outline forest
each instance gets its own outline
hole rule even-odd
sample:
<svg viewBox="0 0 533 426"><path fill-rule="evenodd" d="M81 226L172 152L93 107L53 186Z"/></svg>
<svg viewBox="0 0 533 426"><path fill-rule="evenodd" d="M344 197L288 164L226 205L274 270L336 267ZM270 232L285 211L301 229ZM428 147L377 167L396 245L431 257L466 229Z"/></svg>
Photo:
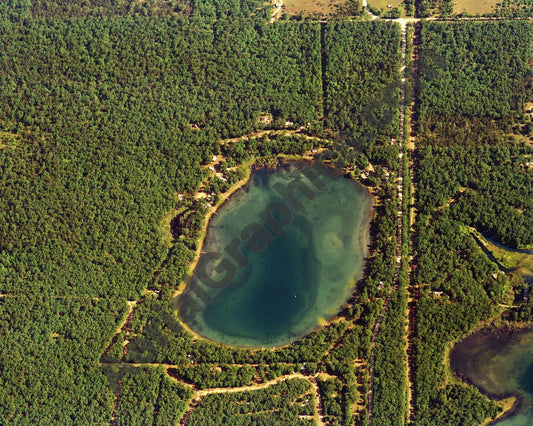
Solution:
<svg viewBox="0 0 533 426"><path fill-rule="evenodd" d="M450 0L415 0L416 10L416 16L422 18L426 18L431 16L448 17L453 14L454 5L454 1Z"/></svg>
<svg viewBox="0 0 533 426"><path fill-rule="evenodd" d="M131 1L125 0L92 0L80 1L58 0L7 0L0 5L0 10L4 16L18 19L23 18L69 18L92 17L92 18L134 16L155 17L166 17L170 16L181 17L193 16L212 22L216 19L237 18L246 18L259 9L266 13L265 17L269 15L268 7L264 7L262 2L255 0L227 0L223 2L214 2L207 0L200 0L192 2L181 0L150 0L146 1L136 0Z"/></svg>
<svg viewBox="0 0 533 426"><path fill-rule="evenodd" d="M514 248L532 244L531 199L533 171L528 165L532 150L524 129L529 126L530 118L524 114L524 104L531 96L530 46L532 41L530 24L523 22L494 22L488 23L464 22L460 23L423 23L421 28L420 65L420 119L418 133L420 146L416 155L416 202L417 214L414 244L416 269L412 275L418 298L416 312L416 350L413 360L415 391L415 424L477 424L498 414L499 408L476 389L453 383L445 359L451 344L471 332L475 325L501 315L500 303L513 301L512 285L507 274L498 274L498 266L489 259L472 236L471 228Z"/></svg>
<svg viewBox="0 0 533 426"><path fill-rule="evenodd" d="M191 389L169 378L162 367L156 368L148 367L142 368L128 367L122 377L122 396L116 411L115 421L117 425L148 424L160 425L177 424L187 409L188 401L192 395ZM109 377L113 372L108 372Z"/></svg>
<svg viewBox="0 0 533 426"><path fill-rule="evenodd" d="M0 417L5 424L37 423L56 424L94 424L109 421L114 395L96 360L114 332L118 321L125 315L126 309L125 303L110 299L95 300L87 297L49 297L45 295L34 295L15 294L0 298L0 333L2 337L0 348L1 383L0 390Z"/></svg>
<svg viewBox="0 0 533 426"><path fill-rule="evenodd" d="M1 35L3 44L2 59L8 66L2 77L1 99L3 132L7 148L2 150L2 210L7 215L0 231L3 262L9 263L1 291L23 293L39 290L48 294L71 292L97 297L126 297L132 300L149 284L153 272L166 255L166 249L160 243L159 219L175 205L176 193L196 190L205 172L198 166L220 150L217 138L242 134L252 130L262 110L271 110L283 117L306 122L320 115L320 71L307 63L318 63L318 28L308 25L267 27L262 39L256 29L249 30L252 41L247 43L243 28L235 29L242 39L240 45L227 33L228 23L199 32L206 37L204 47L200 38L174 20L143 21L128 18L120 21L78 21L72 26L61 20L45 24L32 20L28 25L8 24ZM214 63L215 51L226 51L243 79L235 82L222 57ZM247 62L246 57L258 57L249 48L277 56L279 46L293 50L274 62L266 56ZM197 90L216 76L220 87ZM21 46L40 45L30 56ZM185 44L192 51L185 58L180 51ZM188 57L203 58L190 64ZM97 41L108 38L108 44Z"/></svg>
<svg viewBox="0 0 533 426"><path fill-rule="evenodd" d="M315 409L315 398L314 391L308 380L301 378L295 378L282 381L267 388L263 389L241 392L223 393L207 395L192 412L189 418L188 424L193 425L255 425L314 425Z"/></svg>
<svg viewBox="0 0 533 426"><path fill-rule="evenodd" d="M531 17L533 12L533 3L529 0L500 0L495 4L492 12L482 14L482 16L491 17L520 18ZM441 18L452 18L458 12L454 12L455 2L451 0L416 0L416 16L423 18L434 16ZM468 13L460 13L465 17L480 15Z"/></svg>
<svg viewBox="0 0 533 426"><path fill-rule="evenodd" d="M360 171L372 161L376 168L367 179L379 197L393 198L395 186L379 187L387 181L383 167L397 168L397 150L386 143L397 131L398 88L393 84L399 70L399 30L393 23L348 23L323 29L318 23L296 22L267 25L270 9L251 2L186 2L166 1L133 2L94 0L83 2L13 0L0 4L1 63L0 80L0 272L0 353L1 379L0 418L14 423L24 421L54 424L102 424L114 417L117 424L176 422L190 401L192 388L233 386L266 381L298 370L310 376L322 371L328 376L319 385L327 402L326 415L331 421L349 424L364 418L365 362L369 355L369 334L379 308L380 279L391 285L390 267L394 264L394 209L386 206L374 225L375 248L369 268L373 270L364 294L353 299L339 321L276 351L251 351L194 339L176 320L171 296L186 272L195 250L206 206L192 196L207 179L206 165L213 155L223 154L237 166L247 159L273 158L282 154L297 155L320 146L324 148L323 160ZM366 73L356 89L366 103L378 98L381 104L368 106L369 116L357 125L348 124L342 110L361 112L359 97L339 102L350 89L344 86L328 103L335 113L328 115L323 86L342 87L343 75L332 71L343 46L349 46L353 71L370 65L379 70L380 61L387 62L385 73ZM221 144L223 140L263 129L261 117L272 117L269 129L282 130L287 122L305 134L253 138L244 144ZM322 30L327 34L326 56L332 61L327 79L322 69ZM165 363L177 366L168 370L134 367L131 363ZM133 302L137 302L129 327L115 335ZM383 39L388 39L387 55L367 58L369 51L378 51ZM214 192L223 193L229 186L211 178L208 183ZM162 229L162 219L174 213L172 229ZM353 34L366 38L366 46L359 44ZM352 143L363 134L370 143ZM170 242L163 237L174 231ZM382 131L382 112L387 120ZM279 415L298 415L290 410ZM230 179L238 179L241 168Z"/></svg>
<svg viewBox="0 0 533 426"><path fill-rule="evenodd" d="M345 424L364 421L367 414L364 409L353 412L351 405L365 405L367 374L363 360L368 360L370 330L379 310L379 302L365 300L383 296L392 284L396 241L389 238L396 231L396 193L394 184L380 185L387 180L376 176L372 182L380 199L388 201L379 207L373 231L375 242L366 281L360 283L361 295L357 295L342 315L342 320L309 335L288 347L273 351L230 348L214 343L195 339L178 323L172 313L174 302L166 288L170 285L166 267L160 271L165 280L159 282L160 298L147 296L138 308L130 331L134 336L128 344L127 361L135 363L165 363L177 366L167 370L173 377L200 388L244 386L267 381L280 376L300 371L311 376L320 371L336 378L318 382L325 405L324 412L327 419ZM284 136L267 134L259 138L248 138L221 146L226 161L219 169L225 170L226 165L237 167L251 159L257 162L281 154L299 154L320 146L327 148L322 155L325 161L339 162L339 167L366 167L371 152L380 153L374 167L388 166L392 169L397 168L397 155L394 147L376 140L367 151L361 146L357 151L344 142L344 137L329 145L317 139L288 134ZM180 242L188 246L185 250L195 250L194 241L201 223L196 220L179 221L188 224L186 228L181 227L165 265L177 265L181 260L172 253L181 253ZM391 378L390 366L383 369L383 389L392 389L386 385ZM210 181L210 189L223 194L228 188L224 185ZM376 399L390 398L391 394L386 390L377 394ZM364 365L356 368L352 366L356 359ZM116 362L123 352L116 351ZM386 84L382 82L381 90L386 91ZM337 348L336 343L342 340L343 345ZM105 360L114 352L112 347ZM320 126L315 126L316 131L321 133ZM380 282L386 282L386 287L381 286ZM174 271L183 271L183 266Z"/></svg>
<svg viewBox="0 0 533 426"><path fill-rule="evenodd" d="M482 251L472 235L473 230L514 248L533 245L533 166L531 140L533 125L524 107L531 101L531 24L521 21L443 23L422 22L418 28L419 58L415 90L416 147L414 181L417 208L411 277L405 261L409 256L408 228L403 227L402 266L397 275L399 158L401 38L400 25L386 22L314 22L305 18L269 24L271 6L254 0L198 1L167 0L125 1L8 0L0 3L0 247L0 417L6 423L81 424L176 424L185 414L190 424L314 424L316 387L320 393L324 421L335 425L368 423L369 359L375 353L373 424L405 424L407 413L405 322L407 287L414 286L418 298L413 363L415 424L473 424L498 415L497 405L473 388L450 382L444 364L449 346L480 322L494 317L513 294L512 283ZM256 350L230 347L194 337L177 319L175 293L197 251L208 204L194 196L199 187L208 191L214 203L248 172L249 164L269 165L316 150L318 159L336 166L368 188L377 201L364 277L336 321L283 348ZM419 16L451 14L451 2L424 0L417 2ZM282 382L249 392L217 393L194 399L205 389L258 385L280 378ZM503 2L498 13L513 16L528 12L529 2ZM372 332L387 296L391 296L373 348ZM225 158L217 167L225 181L210 173L208 166L216 154ZM409 193L411 178L404 178L404 192ZM405 223L410 200L403 198ZM520 309L514 317L532 315ZM410 166L405 151L403 168Z"/></svg>
<svg viewBox="0 0 533 426"><path fill-rule="evenodd" d="M336 23L326 24L324 30L325 56L325 111L326 115L325 126L329 128L338 129L345 138L344 143L356 149L364 149L371 153L378 142L387 142L399 133L399 97L400 91L398 83L400 56L400 27L379 21L370 23Z"/></svg>
<svg viewBox="0 0 533 426"><path fill-rule="evenodd" d="M502 0L497 6L497 15L506 17L510 18L525 17L531 17L533 13L533 3L529 0Z"/></svg>
<svg viewBox="0 0 533 426"><path fill-rule="evenodd" d="M102 19L12 21L3 15L1 23L2 57L0 122L2 127L0 190L0 259L1 293L10 295L1 301L2 367L14 373L2 375L2 389L6 396L0 403L0 416L4 419L50 419L50 423L99 423L110 418L113 395L96 363L125 314L125 300L136 300L155 278L154 271L168 258L167 279L177 281L189 257L187 246L168 248L161 241L160 219L176 205L178 192L193 192L205 176L201 164L220 150L218 139L230 135L240 135L254 128L262 111L304 123L321 116L321 90L318 27L309 25L265 27L260 19L246 24L223 21L192 30L176 18L131 17ZM23 369L17 366L26 358ZM227 58L217 55L225 50Z"/></svg>
<svg viewBox="0 0 533 426"><path fill-rule="evenodd" d="M421 181L419 196L419 205L422 210L430 211L449 204L450 217L476 229L486 235L510 247L525 247L533 244L533 174L529 165L533 154L532 146L486 146L477 148L467 147L429 147L420 150L419 174ZM440 172L435 177L435 170Z"/></svg>
<svg viewBox="0 0 533 426"><path fill-rule="evenodd" d="M531 94L531 71L528 61L530 55L532 31L531 25L527 21L465 22L458 23L443 23L438 25L428 22L421 22L419 69L420 74L419 115L419 137L421 145L493 145L514 142L519 135L529 136L530 126L524 124L524 102Z"/></svg>

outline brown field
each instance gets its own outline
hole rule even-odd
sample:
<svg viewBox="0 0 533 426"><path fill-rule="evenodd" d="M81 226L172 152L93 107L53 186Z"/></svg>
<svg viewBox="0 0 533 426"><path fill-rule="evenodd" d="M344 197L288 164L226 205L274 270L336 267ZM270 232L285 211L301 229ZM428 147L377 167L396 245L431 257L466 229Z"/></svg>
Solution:
<svg viewBox="0 0 533 426"><path fill-rule="evenodd" d="M500 0L456 0L454 12L458 14L465 12L472 14L485 14L489 13L494 12L497 4L500 3Z"/></svg>
<svg viewBox="0 0 533 426"><path fill-rule="evenodd" d="M282 14L286 13L290 15L297 15L302 14L306 16L317 16L324 17L334 15L342 14L349 2L349 0L284 0L284 4L282 10Z"/></svg>

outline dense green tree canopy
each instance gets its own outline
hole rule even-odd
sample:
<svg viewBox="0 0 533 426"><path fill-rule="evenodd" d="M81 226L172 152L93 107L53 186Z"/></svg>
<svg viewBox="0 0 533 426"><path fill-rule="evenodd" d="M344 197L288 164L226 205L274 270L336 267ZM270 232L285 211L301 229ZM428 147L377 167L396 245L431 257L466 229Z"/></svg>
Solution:
<svg viewBox="0 0 533 426"><path fill-rule="evenodd" d="M0 417L11 421L39 419L50 424L104 424L113 414L113 393L122 394L115 411L117 424L131 424L141 419L164 424L177 420L191 394L156 370L131 370L116 366L100 368L96 362L171 362L181 365L174 374L199 386L233 386L298 370L307 361L310 371L322 368L341 378L344 407L359 399L357 378L363 376L345 360L368 356L368 335L362 330L374 318L377 303L363 304L348 309L345 319L278 351L251 352L196 340L177 323L168 301L192 259L206 206L191 197L208 175L206 165L213 155L223 152L235 164L246 158L302 153L321 144L318 139L290 135L252 139L245 144L220 146L221 139L240 136L264 127L259 118L271 115L273 129L303 127L308 133L322 132L325 117L321 25L307 22L267 25L270 9L254 2L96 1L79 2L14 0L0 4L0 156L0 315L2 390ZM356 89L365 100L387 97L386 88L398 75L398 30L394 24L350 24L329 28L327 50L339 53L344 42L351 48L350 63L359 60L350 28L368 39L364 49L380 45L384 36L390 48L384 58L376 54L372 61L376 71L381 60L387 62L385 75L365 74ZM126 355L122 346L130 329L112 337L126 315L126 300L140 301L129 327L138 336L129 343ZM368 156L390 166L396 156L379 141L368 145ZM162 218L175 213L176 232L170 244L163 242ZM364 122L346 127L333 118L328 126L358 135L369 131ZM237 169L226 184L211 178L207 183L214 192L224 192L243 170ZM359 112L359 98L351 97L347 109ZM393 262L392 242L385 259L376 256L376 262ZM394 222L387 216L379 230L387 233ZM350 409L331 417L351 420ZM209 363L224 366L215 378ZM327 352L346 337L344 349ZM148 286L159 293L141 297ZM231 363L253 363L257 366L233 367ZM348 165L351 147L343 143ZM386 276L384 263L374 267ZM342 74L327 77L341 83ZM388 111L397 117L396 103ZM199 362L194 366L187 364L192 357Z"/></svg>

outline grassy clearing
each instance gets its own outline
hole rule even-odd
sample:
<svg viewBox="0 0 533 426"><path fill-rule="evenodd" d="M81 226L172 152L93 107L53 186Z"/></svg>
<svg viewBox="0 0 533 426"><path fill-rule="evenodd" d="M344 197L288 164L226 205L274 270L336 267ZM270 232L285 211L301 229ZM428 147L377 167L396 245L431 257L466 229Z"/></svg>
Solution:
<svg viewBox="0 0 533 426"><path fill-rule="evenodd" d="M482 241L485 246L504 267L509 268L532 268L533 256L527 254L506 250L503 248L497 246L484 238L480 233L473 229L472 232Z"/></svg>
<svg viewBox="0 0 533 426"><path fill-rule="evenodd" d="M383 12L387 12L399 6L403 3L403 0L369 0L368 5L374 10L382 10ZM387 6L391 6L390 8Z"/></svg>
<svg viewBox="0 0 533 426"><path fill-rule="evenodd" d="M518 271L521 275L533 275L533 256L529 256L525 257L523 261L519 264Z"/></svg>
<svg viewBox="0 0 533 426"><path fill-rule="evenodd" d="M282 12L291 15L298 15L302 14L306 16L318 16L323 17L337 15L348 8L352 0L285 0Z"/></svg>
<svg viewBox="0 0 533 426"><path fill-rule="evenodd" d="M454 12L458 14L464 13L480 15L495 12L496 6L501 1L497 0L456 0Z"/></svg>
<svg viewBox="0 0 533 426"><path fill-rule="evenodd" d="M176 217L178 213L178 209L172 209L167 212L160 222L160 228L163 242L167 248L172 247L173 243L173 237L171 231L171 221Z"/></svg>

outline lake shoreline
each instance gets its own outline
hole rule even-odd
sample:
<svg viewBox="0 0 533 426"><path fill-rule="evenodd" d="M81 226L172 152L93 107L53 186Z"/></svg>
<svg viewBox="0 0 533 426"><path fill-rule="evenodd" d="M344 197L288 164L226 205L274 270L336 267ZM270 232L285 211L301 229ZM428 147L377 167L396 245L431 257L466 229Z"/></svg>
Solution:
<svg viewBox="0 0 533 426"><path fill-rule="evenodd" d="M454 343L450 350L448 366L455 377L461 382L474 387L481 393L493 401L501 402L510 398L514 398L514 403L510 408L503 412L495 419L485 424L488 425L495 425L524 411L524 396L517 392L507 392L499 393L491 391L483 386L475 383L472 379L467 376L468 367L464 361L467 351L458 359L454 357L454 351L460 344L474 347L478 347L485 343L491 344L485 340L494 339L503 345L506 341L513 338L517 333L521 333L533 330L532 324L528 323L506 323L498 325L494 324L488 325L484 322L470 333Z"/></svg>
<svg viewBox="0 0 533 426"><path fill-rule="evenodd" d="M171 300L176 301L184 294L188 287L198 263L207 239L209 226L213 218L217 214L222 206L238 191L248 185L254 170L255 161L248 166L244 163L246 170L246 176L232 185L226 192L222 194L218 202L208 210L204 218L197 243L198 248L195 252L193 260L189 263L187 275L180 284L177 289L172 295ZM205 340L217 343L216 341L207 338L201 335L191 328L181 317L178 311L176 317L182 327L193 336L196 340Z"/></svg>
<svg viewBox="0 0 533 426"><path fill-rule="evenodd" d="M371 226L375 216L376 197L371 191L359 181L349 176L344 169L339 169L310 155L292 156L288 158L284 156L278 156L273 162L267 161L263 162L259 159L251 160L246 166L247 172L245 177L234 184L226 193L222 194L218 203L210 208L205 216L198 241L198 247L194 259L189 265L189 273L186 279L173 294L172 298L177 300L187 289L201 255L205 248L209 234L209 227L213 219L227 203L248 186L254 173L260 169L274 170L287 167L295 163L318 164L327 168L340 178L350 179L364 195L366 199L368 214L361 220L362 231L359 237L363 245L364 254L362 258L362 263L359 273L354 272L352 289L349 296L344 304L340 306L336 313L325 317L317 326L296 339L285 344L262 346L264 348L281 349L296 343L306 336L343 318L342 312L351 305L350 301L353 297L360 283L365 277L365 273L369 259L368 257L372 241ZM259 346L233 344L224 343L204 336L190 327L179 314L179 309L176 315L180 323L195 339L208 341L230 347L242 349L261 350Z"/></svg>

